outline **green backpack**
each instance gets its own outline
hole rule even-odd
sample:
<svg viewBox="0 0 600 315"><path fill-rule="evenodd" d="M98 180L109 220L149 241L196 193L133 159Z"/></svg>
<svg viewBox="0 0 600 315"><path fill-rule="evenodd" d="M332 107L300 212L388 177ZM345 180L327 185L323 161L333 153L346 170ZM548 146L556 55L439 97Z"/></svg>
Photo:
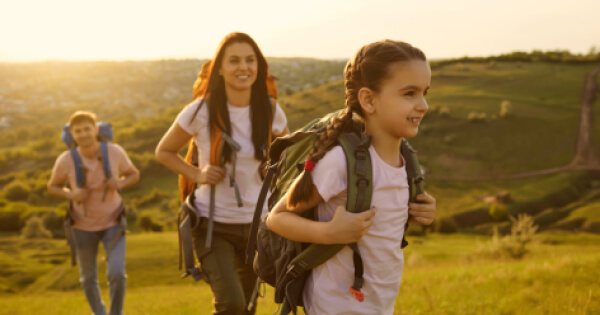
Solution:
<svg viewBox="0 0 600 315"><path fill-rule="evenodd" d="M304 127L287 136L275 140L270 148L268 171L261 190L254 215L247 250L246 263L253 263L253 267L259 278L249 309L253 308L261 280L275 288L275 302L282 305L281 314L296 313L297 306L302 306L302 294L305 281L311 270L331 258L345 246L352 247L355 272L355 279L350 290L357 300L362 301L361 288L363 284L363 263L357 243L328 245L300 243L286 239L269 230L265 222L266 218L260 219L268 190L272 193L268 201L269 212L286 193L298 175L302 172L305 159L317 138L317 133L325 128L334 115L338 115L339 111L313 121ZM348 167L347 203L346 210L356 213L370 209L373 190L372 183L372 167L369 152L370 138L362 133L362 127L358 122L354 122L352 127L342 132L338 140L344 151ZM404 139L401 146L401 153L405 159L411 202L415 202L416 195L423 193L423 176L417 159L416 152ZM316 207L302 213L302 216L317 221ZM406 238L407 222L401 247L408 245Z"/></svg>

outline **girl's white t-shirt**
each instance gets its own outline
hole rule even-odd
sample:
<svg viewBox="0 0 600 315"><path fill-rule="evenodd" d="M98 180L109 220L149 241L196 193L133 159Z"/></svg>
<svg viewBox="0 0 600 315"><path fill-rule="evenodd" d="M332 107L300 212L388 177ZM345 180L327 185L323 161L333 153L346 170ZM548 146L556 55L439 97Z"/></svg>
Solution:
<svg viewBox="0 0 600 315"><path fill-rule="evenodd" d="M377 213L372 219L373 223L369 230L357 243L364 265L364 284L361 290L364 294L364 302L358 302L349 290L354 281L353 251L347 246L332 258L321 265L313 269L306 283L303 296L305 309L308 314L393 314L395 300L399 290L404 263L404 258L401 244L408 215L409 186L405 167L394 167L384 162L371 145L369 149L373 171L373 193L371 205L377 207ZM325 201L318 206L318 221L331 221L337 207L346 205L347 193L347 164L343 149L337 145L317 163L312 173L315 186Z"/></svg>
<svg viewBox="0 0 600 315"><path fill-rule="evenodd" d="M251 222L262 183L258 170L261 162L254 158L254 146L252 140L252 130L250 114L250 106L238 107L228 104L228 108L231 122L232 138L241 145L241 150L237 154L235 179L238 185L243 203L243 207L238 207L233 186L230 188L229 177L232 167L229 163L225 166L227 176L216 185L214 221L232 224L245 224ZM201 100L198 99L181 111L176 120L179 126L194 137L198 145L199 169L210 163L210 132L208 126L208 105L204 103L196 115L192 118ZM199 216L208 217L210 200L210 185L199 185L195 192L195 207ZM277 103L272 126L272 134L280 134L285 130L287 123L286 115ZM263 217L267 212L267 204L263 208Z"/></svg>

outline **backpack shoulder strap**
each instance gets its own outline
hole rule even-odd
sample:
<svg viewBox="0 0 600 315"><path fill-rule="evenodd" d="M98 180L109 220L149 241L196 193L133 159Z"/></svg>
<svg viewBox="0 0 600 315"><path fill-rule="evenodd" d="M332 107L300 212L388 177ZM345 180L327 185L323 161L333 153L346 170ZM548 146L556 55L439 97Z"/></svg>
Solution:
<svg viewBox="0 0 600 315"><path fill-rule="evenodd" d="M415 196L424 192L424 185L422 171L417 157L417 153L408 142L406 139L403 139L401 145L401 153L404 159L406 164L406 168L407 176L409 182L410 198L410 202L415 202Z"/></svg>
<svg viewBox="0 0 600 315"><path fill-rule="evenodd" d="M112 175L111 172L109 160L108 149L108 145L106 141L102 141L100 142L101 146L102 162L103 164L105 176L106 179L110 179Z"/></svg>
<svg viewBox="0 0 600 315"><path fill-rule="evenodd" d="M74 162L75 171L76 175L76 180L77 186L81 188L85 186L85 180L83 172L81 159L76 149L76 147L71 147L70 152Z"/></svg>
<svg viewBox="0 0 600 315"><path fill-rule="evenodd" d="M368 150L371 138L363 134L349 133L344 133L337 139L344 150L347 163L347 210L356 213L364 211L370 208L372 196L372 166L370 156Z"/></svg>
<svg viewBox="0 0 600 315"><path fill-rule="evenodd" d="M424 179L420 165L417 156L416 151L410 145L406 139L402 139L401 146L401 153L405 161L406 165L407 179L409 186L409 202L417 202L415 198L419 194L424 193ZM408 244L406 237L408 229L408 221L411 217L409 214L405 227L401 247L402 248L406 247Z"/></svg>

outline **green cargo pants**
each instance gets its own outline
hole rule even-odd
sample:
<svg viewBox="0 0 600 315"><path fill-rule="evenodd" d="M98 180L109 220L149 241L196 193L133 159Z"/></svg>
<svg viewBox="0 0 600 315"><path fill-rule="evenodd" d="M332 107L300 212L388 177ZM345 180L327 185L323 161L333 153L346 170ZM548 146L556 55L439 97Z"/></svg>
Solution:
<svg viewBox="0 0 600 315"><path fill-rule="evenodd" d="M213 232L211 249L205 248L206 233L208 220L201 217L201 222L193 232L193 243L203 277L210 286L214 296L213 302L215 310L212 314L242 315L255 313L247 310L248 304L254 289L257 278L252 266L245 263L245 252L251 224L227 224L215 222Z"/></svg>

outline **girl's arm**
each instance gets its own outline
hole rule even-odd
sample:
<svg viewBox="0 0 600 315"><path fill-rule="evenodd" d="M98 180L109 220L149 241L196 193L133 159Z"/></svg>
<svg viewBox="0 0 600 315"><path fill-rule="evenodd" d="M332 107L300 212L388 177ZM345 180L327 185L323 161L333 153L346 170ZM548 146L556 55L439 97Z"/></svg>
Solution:
<svg viewBox="0 0 600 315"><path fill-rule="evenodd" d="M186 145L193 136L189 134L175 121L160 141L155 151L156 158L160 162L176 173L181 174L193 180L199 184L215 184L225 177L225 171L220 167L212 165L207 165L201 170L194 166L187 163L178 153L184 145Z"/></svg>
<svg viewBox="0 0 600 315"><path fill-rule="evenodd" d="M300 216L299 214L316 206L324 200L314 187L312 196L306 201L291 209L287 208L287 202L288 194L281 198L269 215L266 222L268 227L276 233L288 239L300 242L324 244L347 244L356 242L367 232L372 223L371 218L377 213L375 208L357 214L348 212L342 205L338 207L331 221L327 222L314 221Z"/></svg>

